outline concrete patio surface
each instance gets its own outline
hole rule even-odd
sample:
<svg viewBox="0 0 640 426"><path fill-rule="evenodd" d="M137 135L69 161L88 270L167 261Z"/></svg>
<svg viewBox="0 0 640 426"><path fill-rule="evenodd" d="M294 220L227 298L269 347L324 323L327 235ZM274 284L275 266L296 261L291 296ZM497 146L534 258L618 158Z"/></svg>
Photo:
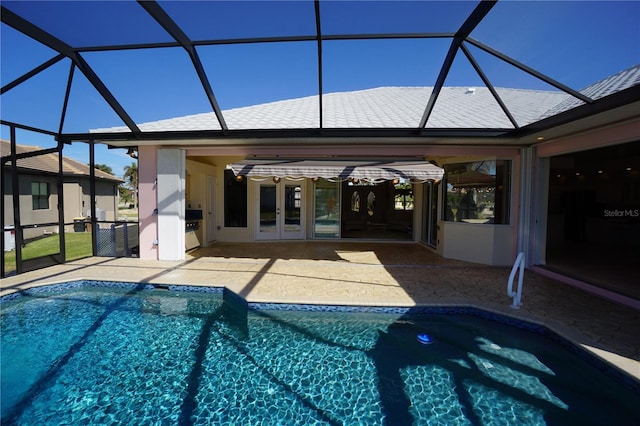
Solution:
<svg viewBox="0 0 640 426"><path fill-rule="evenodd" d="M442 258L420 244L402 243L337 242L302 241L298 242L220 243L188 253L185 261L153 261L131 258L111 258L91 257L3 279L0 288L0 296L32 287L78 279L226 287L251 302L268 302L379 306L466 306L479 308L544 325L566 338L582 346L640 380L640 310L615 303L573 287L546 278L529 271L525 272L522 306L518 309L511 308L511 299L505 294L510 268L492 267Z"/></svg>

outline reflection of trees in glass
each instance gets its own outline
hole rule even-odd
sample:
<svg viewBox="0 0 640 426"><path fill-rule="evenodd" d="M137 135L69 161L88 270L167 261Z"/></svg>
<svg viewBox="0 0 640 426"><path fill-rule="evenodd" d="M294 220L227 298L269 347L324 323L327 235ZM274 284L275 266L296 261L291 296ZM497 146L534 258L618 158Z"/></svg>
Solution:
<svg viewBox="0 0 640 426"><path fill-rule="evenodd" d="M414 210L414 203L413 190L411 184L407 182L394 185L394 209L399 211Z"/></svg>
<svg viewBox="0 0 640 426"><path fill-rule="evenodd" d="M467 219L478 219L487 223L508 223L508 217L507 213L509 205L508 199L509 177L509 162L505 160L491 160L482 162L445 165L447 187L445 219L449 221L459 221Z"/></svg>
<svg viewBox="0 0 640 426"><path fill-rule="evenodd" d="M340 218L341 214L340 201L340 192L341 182L334 182L321 178L314 183L315 189L315 213L314 236L324 238L339 238L340 234Z"/></svg>
<svg viewBox="0 0 640 426"><path fill-rule="evenodd" d="M359 212L360 210L360 197L358 192L354 191L351 198L351 210L355 212Z"/></svg>
<svg viewBox="0 0 640 426"><path fill-rule="evenodd" d="M373 216L374 215L375 205L375 194L371 191L370 191L367 197L367 212L369 216Z"/></svg>
<svg viewBox="0 0 640 426"><path fill-rule="evenodd" d="M475 193L474 189L465 189L463 195L458 206L458 220L465 219L473 219L477 218L477 211L476 213L477 205L475 199Z"/></svg>
<svg viewBox="0 0 640 426"><path fill-rule="evenodd" d="M339 204L336 199L337 192L335 187L331 188L322 188L316 187L316 217L334 218L337 213L337 209L339 208Z"/></svg>
<svg viewBox="0 0 640 426"><path fill-rule="evenodd" d="M327 201L327 204L328 216L333 216L335 213L336 201L335 197L331 196L330 196Z"/></svg>

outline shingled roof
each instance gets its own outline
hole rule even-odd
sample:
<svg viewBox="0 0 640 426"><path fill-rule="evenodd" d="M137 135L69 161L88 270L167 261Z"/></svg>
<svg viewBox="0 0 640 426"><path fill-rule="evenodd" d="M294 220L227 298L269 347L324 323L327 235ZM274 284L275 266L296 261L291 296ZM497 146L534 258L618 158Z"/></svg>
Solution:
<svg viewBox="0 0 640 426"><path fill-rule="evenodd" d="M418 125L433 87L381 87L356 91L323 94L324 118L323 128L412 128ZM427 128L509 128L513 127L487 88L445 87L441 91L432 115L427 124ZM317 95L227 110L223 112L230 129L273 129L318 128L319 106ZM498 92L507 104L511 105L519 125L528 124L545 112L565 99L567 95L557 92L497 88ZM214 113L204 113L138 124L142 131L221 130ZM91 130L100 133L130 131L126 126Z"/></svg>
<svg viewBox="0 0 640 426"><path fill-rule="evenodd" d="M433 87L380 87L363 90L323 94L323 128L415 128L419 123ZM431 129L448 128L510 129L514 127L487 87L443 87L426 126ZM225 110L224 115L229 129L299 129L318 128L319 104L317 95ZM520 127L584 104L583 102L563 92L548 90L532 90L512 88L496 88L496 91ZM215 114L211 112L167 119L139 124L139 128L144 132L220 130L220 126ZM586 87L580 92L593 99L598 99L640 83L640 64ZM129 132L129 128L123 126L90 130L93 133Z"/></svg>
<svg viewBox="0 0 640 426"><path fill-rule="evenodd" d="M609 95L629 88L636 85L640 84L640 64L625 70L592 84L581 91L581 93L594 100L603 98ZM579 106L583 104L583 102L567 95L565 100L554 107L541 116L540 119L552 116Z"/></svg>
<svg viewBox="0 0 640 426"><path fill-rule="evenodd" d="M58 155L54 153L39 155L31 157L19 159L17 163L19 168L41 172L54 173L58 173ZM89 166L67 157L63 157L63 174L69 176L90 176L90 171ZM95 173L96 179L118 182L122 182L122 179L100 170L96 168ZM18 145L17 143L16 148L17 154L41 150L42 148L34 146ZM0 140L0 149L3 157L9 155L11 151L10 142L5 140ZM12 162L8 161L6 164L10 166Z"/></svg>

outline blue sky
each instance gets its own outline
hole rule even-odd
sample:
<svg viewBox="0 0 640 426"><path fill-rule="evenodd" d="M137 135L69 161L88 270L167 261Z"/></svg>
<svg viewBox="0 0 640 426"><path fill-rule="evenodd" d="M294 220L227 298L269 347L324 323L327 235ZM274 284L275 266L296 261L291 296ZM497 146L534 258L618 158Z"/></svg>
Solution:
<svg viewBox="0 0 640 426"><path fill-rule="evenodd" d="M500 1L470 36L577 90L640 62L640 1L566 1ZM318 70L315 41L290 43L250 44L227 46L200 46L197 50L221 108L228 109L285 99L318 95ZM137 123L212 111L185 51L180 48L112 52L82 53L86 60ZM323 87L325 93L389 86L433 86L451 39L383 40L327 41L323 43ZM172 41L136 2L22 2L2 2L16 13L22 13L64 41L75 46ZM299 35L314 35L313 1L297 1L237 3L213 2L158 2L193 40L203 39ZM454 32L475 6L475 2L446 2L322 1L323 35L404 32ZM2 118L57 132L70 63L65 59L20 86L5 93L0 100ZM75 72L64 128L64 132L85 132L90 129L124 125L82 75ZM3 86L56 54L2 23L0 78ZM472 52L495 86L546 89L550 87L472 47ZM446 85L479 86L483 84L465 59L457 56ZM118 175L131 159L119 150L102 150L96 162L107 162ZM48 145L51 139L28 134L18 137L26 143ZM86 150L73 146L65 154L87 163ZM1 138L8 139L7 128L2 126Z"/></svg>

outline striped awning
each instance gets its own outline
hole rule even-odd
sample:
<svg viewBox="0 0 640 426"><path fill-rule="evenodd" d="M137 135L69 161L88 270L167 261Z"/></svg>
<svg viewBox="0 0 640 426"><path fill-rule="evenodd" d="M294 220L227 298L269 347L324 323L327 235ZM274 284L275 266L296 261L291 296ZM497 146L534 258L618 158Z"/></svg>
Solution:
<svg viewBox="0 0 640 426"><path fill-rule="evenodd" d="M424 160L353 160L349 159L333 160L274 159L247 159L227 166L238 176L259 177L296 178L320 178L345 180L354 179L376 182L395 179L417 181L422 182L430 180L440 181L444 173L443 169Z"/></svg>

